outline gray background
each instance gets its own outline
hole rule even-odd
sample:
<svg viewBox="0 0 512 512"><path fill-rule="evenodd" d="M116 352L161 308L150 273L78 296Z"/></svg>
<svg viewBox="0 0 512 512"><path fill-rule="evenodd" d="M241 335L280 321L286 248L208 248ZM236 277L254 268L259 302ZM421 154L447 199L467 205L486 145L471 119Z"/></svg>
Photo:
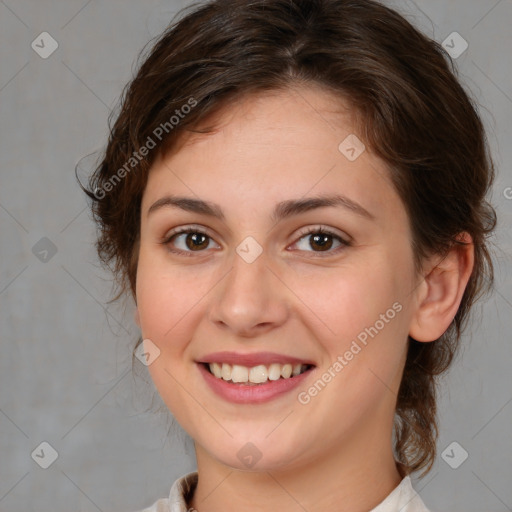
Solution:
<svg viewBox="0 0 512 512"><path fill-rule="evenodd" d="M84 156L102 148L107 138L107 118L131 72L139 50L164 27L185 1L131 0L0 0L0 314L1 336L0 379L0 511L135 511L166 495L175 478L195 468L192 445L179 436L168 434L169 416L145 411L162 405L145 378L145 369L139 362L140 377L131 373L131 349L138 335L130 303L109 305L110 276L99 267L93 247L94 229L84 197L75 180L74 167ZM444 382L440 406L441 425L438 460L430 474L414 483L427 504L435 511L494 512L512 510L512 392L510 331L512 327L511 232L512 211L511 136L512 114L512 0L410 0L391 3L413 23L440 43L456 30L470 46L456 61L463 81L480 105L498 171L493 197L500 221L496 238L497 291L476 311L477 317L464 338L464 352ZM48 31L60 46L48 59L42 59L30 46L42 31ZM45 440L58 451L58 459L47 469L40 468L30 454ZM470 454L458 469L452 469L440 455L454 440ZM91 159L84 159L84 172L90 169ZM456 446L452 459L464 453Z"/></svg>

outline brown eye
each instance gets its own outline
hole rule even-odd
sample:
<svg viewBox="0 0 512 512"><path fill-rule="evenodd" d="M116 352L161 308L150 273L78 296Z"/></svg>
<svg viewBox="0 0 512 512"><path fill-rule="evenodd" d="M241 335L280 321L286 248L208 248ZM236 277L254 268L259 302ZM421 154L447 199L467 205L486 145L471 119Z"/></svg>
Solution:
<svg viewBox="0 0 512 512"><path fill-rule="evenodd" d="M208 245L208 241L209 237L202 233L187 233L185 239L185 243L188 248L192 250L198 250L206 248Z"/></svg>
<svg viewBox="0 0 512 512"><path fill-rule="evenodd" d="M335 254L352 244L350 242L345 240L339 235L326 229L317 227L301 232L299 240L292 245L302 252L317 253Z"/></svg>
<svg viewBox="0 0 512 512"><path fill-rule="evenodd" d="M170 251L179 254L190 255L191 252L204 252L205 249L211 248L212 243L216 248L220 248L209 235L197 229L192 228L188 228L177 231L163 240L163 245L167 246Z"/></svg>
<svg viewBox="0 0 512 512"><path fill-rule="evenodd" d="M314 250L317 246L319 249L319 251L325 251L331 248L333 244L332 235L322 233L320 234L314 234L310 235L310 245Z"/></svg>

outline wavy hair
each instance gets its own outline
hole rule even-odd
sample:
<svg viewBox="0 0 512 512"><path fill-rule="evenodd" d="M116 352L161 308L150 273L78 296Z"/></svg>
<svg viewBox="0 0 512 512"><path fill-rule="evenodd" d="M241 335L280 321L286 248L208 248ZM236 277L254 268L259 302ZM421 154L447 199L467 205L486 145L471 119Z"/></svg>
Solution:
<svg viewBox="0 0 512 512"><path fill-rule="evenodd" d="M356 115L359 139L388 165L391 179L405 206L410 221L415 267L419 273L426 255L445 253L458 242L458 234L468 232L474 244L475 264L456 315L446 332L433 343L421 343L409 338L408 353L396 405L394 432L394 454L406 473L421 469L428 473L435 458L437 433L436 408L436 378L450 366L475 300L493 285L493 265L486 239L496 226L496 214L486 197L494 178L494 168L477 105L458 80L455 65L440 44L423 34L397 12L373 0L214 0L188 6L141 58L143 62L121 97L119 109L110 119L110 136L101 162L91 177L86 191L98 229L97 250L101 262L113 272L119 287L116 298L129 291L135 296L141 200L150 168L158 152L172 148L185 130L193 131L199 122L243 95L287 88L294 85L320 85L349 103ZM158 138L158 150L148 150L149 140ZM155 137L155 128L160 127L161 137Z"/></svg>

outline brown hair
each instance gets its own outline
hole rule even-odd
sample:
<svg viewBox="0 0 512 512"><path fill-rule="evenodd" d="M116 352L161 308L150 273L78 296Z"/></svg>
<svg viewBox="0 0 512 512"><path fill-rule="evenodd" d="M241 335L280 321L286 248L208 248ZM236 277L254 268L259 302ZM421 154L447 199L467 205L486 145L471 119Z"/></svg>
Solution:
<svg viewBox="0 0 512 512"><path fill-rule="evenodd" d="M486 239L497 224L494 210L485 199L494 177L494 168L483 126L473 102L458 81L456 67L442 47L416 29L398 13L372 0L214 0L189 7L158 39L122 95L120 109L112 126L103 160L90 179L87 193L92 200L92 209L99 231L96 246L101 261L114 272L119 288L118 298L129 289L135 297L141 200L149 170L158 152L172 147L181 132L194 129L199 121L227 106L234 98L255 92L282 89L298 84L322 86L349 102L358 118L358 138L388 165L391 178L405 206L410 221L416 269L418 273L427 254L443 254L458 242L457 235L467 231L474 242L475 265L457 313L446 333L433 343L419 343L411 339L396 408L394 432L395 455L407 473L419 469L430 470L435 457L437 436L436 409L436 377L450 366L468 319L470 308L483 291L490 290L493 280L493 267ZM148 149L158 142L157 150Z"/></svg>

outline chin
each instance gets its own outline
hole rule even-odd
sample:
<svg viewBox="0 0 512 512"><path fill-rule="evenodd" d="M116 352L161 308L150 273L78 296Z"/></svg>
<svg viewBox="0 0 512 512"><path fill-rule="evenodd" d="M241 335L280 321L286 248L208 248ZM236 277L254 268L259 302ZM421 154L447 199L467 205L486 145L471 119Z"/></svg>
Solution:
<svg viewBox="0 0 512 512"><path fill-rule="evenodd" d="M283 439L277 439L271 440L262 435L261 439L256 436L252 436L248 435L244 440L235 440L231 438L223 443L212 443L211 437L207 441L206 448L210 455L220 463L236 470L257 472L264 471L273 471L286 467L290 467L297 463L297 456L301 449L297 446L290 445L285 445Z"/></svg>

